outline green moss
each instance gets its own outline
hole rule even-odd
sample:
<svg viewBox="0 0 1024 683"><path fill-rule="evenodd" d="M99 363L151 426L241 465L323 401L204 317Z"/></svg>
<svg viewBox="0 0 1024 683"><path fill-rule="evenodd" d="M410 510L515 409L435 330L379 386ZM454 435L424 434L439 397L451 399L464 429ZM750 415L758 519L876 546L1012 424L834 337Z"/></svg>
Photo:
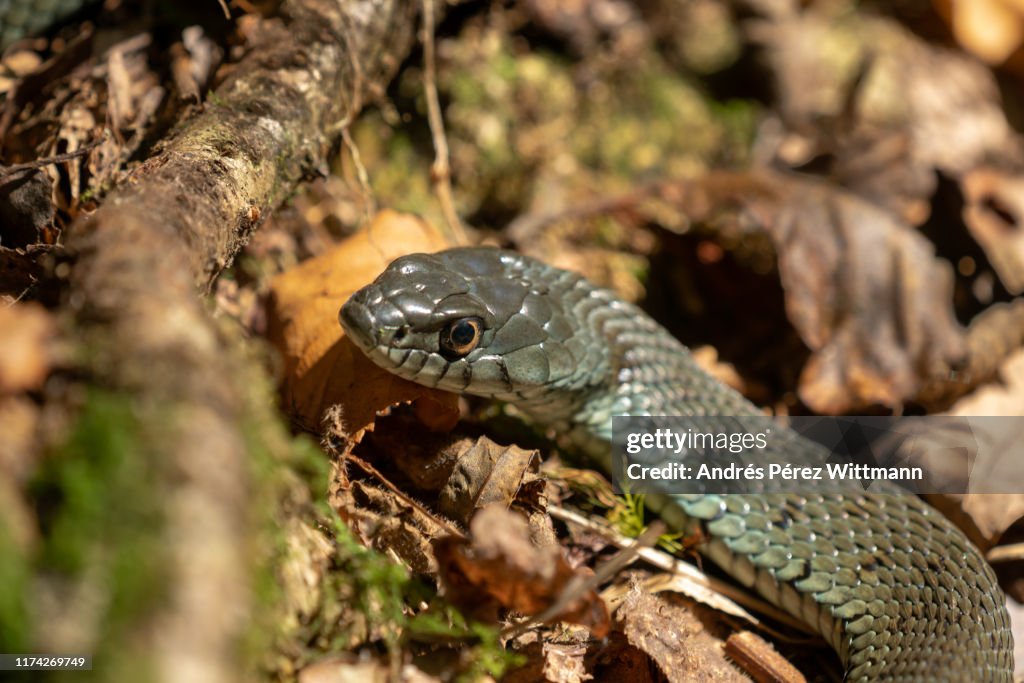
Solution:
<svg viewBox="0 0 1024 683"><path fill-rule="evenodd" d="M153 678L149 658L126 645L132 641L136 624L147 618L164 598L167 579L161 534L163 523L153 469L157 459L141 435L140 424L128 397L92 389L66 441L49 455L29 490L38 510L43 539L34 570L56 594L78 594L99 607L100 611L80 627L95 630L95 660L104 664L94 667L93 680L148 680ZM53 673L54 680L82 674ZM66 619L84 618L71 609ZM47 615L51 620L65 615Z"/></svg>
<svg viewBox="0 0 1024 683"><path fill-rule="evenodd" d="M29 595L29 573L26 559L21 551L16 545L5 522L0 518L0 567L0 652L11 653L28 652L30 639L30 624L26 601Z"/></svg>
<svg viewBox="0 0 1024 683"><path fill-rule="evenodd" d="M409 623L410 638L432 642L442 641L453 642L461 641L465 644L463 668L456 679L463 681L477 681L489 678L499 679L512 669L525 663L526 657L506 650L501 644L498 630L494 627L466 619L457 609L442 600L436 600L428 610L413 617Z"/></svg>
<svg viewBox="0 0 1024 683"><path fill-rule="evenodd" d="M127 398L92 392L66 442L50 457L31 488L32 495L38 502L46 540L40 560L45 567L70 574L78 574L99 550L118 551L118 545L111 543L110 532L130 523L142 522L148 527L155 527L158 517L151 490L152 481L145 459L139 456L138 425Z"/></svg>
<svg viewBox="0 0 1024 683"><path fill-rule="evenodd" d="M454 606L435 595L433 589L409 574L406 569L383 555L360 544L340 519L332 513L336 547L335 564L328 581L329 591L339 600L345 601L364 618L360 622L365 629L363 636L373 634L381 640L396 663L400 660L400 653L410 642L424 641L436 644L440 641L456 648L459 653L459 680L478 680L486 675L497 678L522 661L520 657L505 650L500 641L497 627L466 619ZM337 632L331 640L334 644L351 643L353 634ZM429 603L428 609L411 616L416 605Z"/></svg>
<svg viewBox="0 0 1024 683"><path fill-rule="evenodd" d="M731 99L724 102L711 102L709 106L713 116L723 129L723 140L717 155L721 163L736 166L746 164L749 160L749 152L754 142L760 110L756 103L746 100Z"/></svg>
<svg viewBox="0 0 1024 683"><path fill-rule="evenodd" d="M228 106L226 100L212 90L207 91L207 102L216 106L224 107Z"/></svg>

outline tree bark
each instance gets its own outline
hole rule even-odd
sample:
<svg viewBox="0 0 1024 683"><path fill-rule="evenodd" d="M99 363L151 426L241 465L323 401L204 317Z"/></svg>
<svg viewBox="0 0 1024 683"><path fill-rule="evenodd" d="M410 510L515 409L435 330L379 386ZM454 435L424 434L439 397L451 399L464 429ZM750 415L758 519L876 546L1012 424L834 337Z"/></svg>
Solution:
<svg viewBox="0 0 1024 683"><path fill-rule="evenodd" d="M66 304L85 348L90 381L136 400L141 419L161 436L132 457L146 458L163 516L167 582L166 596L156 613L142 615L136 638L123 656L148 658L158 680L219 681L244 679L251 670L241 662L239 644L251 606L247 584L251 535L251 452L244 429L254 423L248 409L254 399L246 378L260 373L228 343L234 337L216 328L199 299L272 209L291 195L301 179L323 172L331 146L369 94L384 88L413 43L417 3L400 0L285 0L280 19L262 21L253 47L209 98L202 112L178 128L91 216L75 222L65 240L72 259ZM269 392L254 397L266 405Z"/></svg>

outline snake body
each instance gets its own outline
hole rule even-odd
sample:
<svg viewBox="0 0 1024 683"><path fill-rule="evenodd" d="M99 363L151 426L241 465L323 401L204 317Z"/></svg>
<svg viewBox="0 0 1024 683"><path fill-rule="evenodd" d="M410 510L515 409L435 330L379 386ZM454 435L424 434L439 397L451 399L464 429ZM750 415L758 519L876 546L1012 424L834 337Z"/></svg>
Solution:
<svg viewBox="0 0 1024 683"><path fill-rule="evenodd" d="M573 273L512 252L482 248L458 248L432 255L417 254L396 259L376 281L353 295L341 309L340 320L349 337L379 366L419 384L508 401L537 421L564 430L603 464L607 464L613 415L748 416L761 414L754 405L704 372L683 345L639 309ZM915 496L859 492L852 494L667 494L648 497L648 502L673 528L709 538L700 551L734 578L819 631L841 657L848 681L1011 681L1013 668L1012 639L1004 598L992 570L969 540L940 514ZM786 445L798 461L802 450L822 448L795 435Z"/></svg>

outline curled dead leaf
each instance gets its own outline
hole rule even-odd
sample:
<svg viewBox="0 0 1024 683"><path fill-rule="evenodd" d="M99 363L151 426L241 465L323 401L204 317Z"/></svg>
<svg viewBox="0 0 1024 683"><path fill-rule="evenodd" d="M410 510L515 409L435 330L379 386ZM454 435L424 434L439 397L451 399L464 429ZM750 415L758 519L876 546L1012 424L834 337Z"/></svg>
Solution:
<svg viewBox="0 0 1024 683"><path fill-rule="evenodd" d="M474 442L465 444L450 478L440 493L438 505L441 512L456 520L467 520L477 511L493 504L498 504L508 508L520 496L536 505L543 494L545 483L539 476L540 458L537 451L525 450L515 446L503 447L484 436Z"/></svg>
<svg viewBox="0 0 1024 683"><path fill-rule="evenodd" d="M268 315L268 337L285 358L284 403L303 427L316 431L326 408L341 404L347 433L355 437L372 424L378 411L400 403L420 400L435 404L436 411L424 410L423 414L432 414L436 428L450 428L457 418L457 398L453 395L428 389L399 378L375 366L345 337L337 319L339 309L351 294L374 279L393 259L408 253L437 251L449 246L440 232L418 218L385 210L367 227L335 248L280 275L272 281Z"/></svg>
<svg viewBox="0 0 1024 683"><path fill-rule="evenodd" d="M539 460L536 452L498 445L485 437L471 438L449 433L431 433L407 410L399 410L377 419L376 428L349 453L342 453L331 482L331 503L364 543L400 557L413 571L434 575L437 569L430 541L441 536L462 534L448 519L467 527L475 510L492 503L505 507L514 506L528 516L530 537L536 544L556 545L551 519L546 515L545 481L538 476Z"/></svg>
<svg viewBox="0 0 1024 683"><path fill-rule="evenodd" d="M496 619L499 607L529 615L540 614L561 599L564 593L578 588L583 577L568 565L557 545L536 546L532 543L529 526L524 518L496 504L479 511L472 520L470 539L451 537L438 539L434 544L441 575L449 599L481 618ZM603 637L609 631L610 621L606 607L593 589L582 591L556 619L589 627L595 637Z"/></svg>
<svg viewBox="0 0 1024 683"><path fill-rule="evenodd" d="M788 316L813 353L801 376L799 392L802 400L818 413L837 414L876 403L892 407L913 396L928 378L962 359L965 351L964 333L954 317L952 306L952 272L949 264L936 259L930 242L884 210L839 189L809 181L796 180L789 183L789 193L768 227L775 243Z"/></svg>
<svg viewBox="0 0 1024 683"><path fill-rule="evenodd" d="M819 414L837 414L876 404L895 406L916 395L925 382L957 365L966 355L965 333L954 317L952 302L952 269L949 263L936 258L930 242L893 214L849 192L809 177L763 171L743 174L711 173L680 196L685 209L699 221L715 211L741 206L770 234L775 248L787 316L812 354L801 375L799 393L802 400Z"/></svg>
<svg viewBox="0 0 1024 683"><path fill-rule="evenodd" d="M965 201L963 218L971 234L982 248L1006 289L1014 295L1024 292L1024 175L1011 175L997 169L981 167L966 174L961 184Z"/></svg>

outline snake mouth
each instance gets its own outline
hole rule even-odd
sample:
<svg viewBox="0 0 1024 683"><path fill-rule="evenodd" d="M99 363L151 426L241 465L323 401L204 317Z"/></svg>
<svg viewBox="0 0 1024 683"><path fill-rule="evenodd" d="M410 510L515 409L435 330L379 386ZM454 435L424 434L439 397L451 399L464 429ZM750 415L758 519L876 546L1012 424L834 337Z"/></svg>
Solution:
<svg viewBox="0 0 1024 683"><path fill-rule="evenodd" d="M352 297L342 306L339 312L339 321L347 336L362 350L367 353L377 347L378 342L373 331L376 329L375 319L370 309L355 298L357 297Z"/></svg>

